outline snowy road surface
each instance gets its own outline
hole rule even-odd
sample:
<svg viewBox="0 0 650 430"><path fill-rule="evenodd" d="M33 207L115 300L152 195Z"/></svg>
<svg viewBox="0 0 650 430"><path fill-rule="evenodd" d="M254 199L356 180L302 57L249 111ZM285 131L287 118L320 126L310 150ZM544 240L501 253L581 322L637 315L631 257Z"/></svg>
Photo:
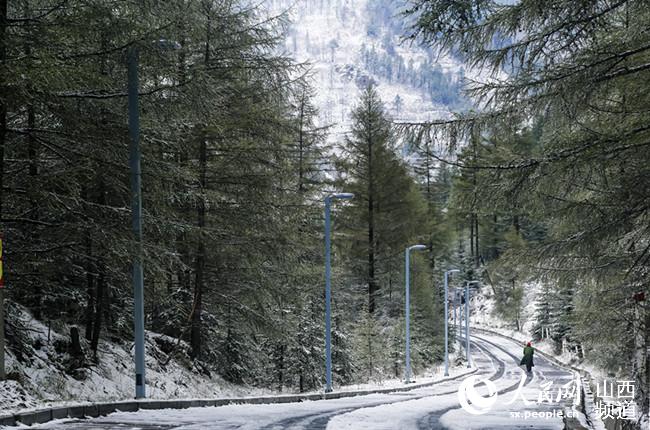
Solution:
<svg viewBox="0 0 650 430"><path fill-rule="evenodd" d="M121 412L90 420L65 420L42 425L34 428L71 430L90 429L115 430L157 430L171 429L188 430L211 429L265 430L288 429L358 430L405 429L563 429L562 418L556 415L572 400L566 400L573 376L569 371L559 368L541 357L536 356L533 374L526 376L518 365L522 349L520 345L497 336L480 334L472 336L472 357L479 370L475 375L480 379L489 379L495 385L496 401L491 405L469 402L470 407L481 406L480 415L473 415L461 408L458 392L459 387L465 378L443 382L434 386L396 393L367 395L340 399L281 404L257 405L242 405L174 410L144 410L131 413ZM488 398L488 387L483 383L476 385L476 392ZM543 412L549 416L532 416Z"/></svg>

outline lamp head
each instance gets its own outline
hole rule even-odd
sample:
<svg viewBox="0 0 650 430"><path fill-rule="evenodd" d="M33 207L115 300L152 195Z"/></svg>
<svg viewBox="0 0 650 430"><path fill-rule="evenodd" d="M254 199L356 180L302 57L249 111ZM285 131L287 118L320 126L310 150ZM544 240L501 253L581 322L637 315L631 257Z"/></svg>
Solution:
<svg viewBox="0 0 650 430"><path fill-rule="evenodd" d="M164 39L159 39L156 43L158 49L161 50L178 50L182 48L182 46L177 42L172 40Z"/></svg>
<svg viewBox="0 0 650 430"><path fill-rule="evenodd" d="M341 199L351 199L355 196L354 195L353 193L336 193L331 195L332 198Z"/></svg>
<svg viewBox="0 0 650 430"><path fill-rule="evenodd" d="M427 249L427 247L426 245L418 244L416 245L411 246L407 249L412 250L423 250Z"/></svg>

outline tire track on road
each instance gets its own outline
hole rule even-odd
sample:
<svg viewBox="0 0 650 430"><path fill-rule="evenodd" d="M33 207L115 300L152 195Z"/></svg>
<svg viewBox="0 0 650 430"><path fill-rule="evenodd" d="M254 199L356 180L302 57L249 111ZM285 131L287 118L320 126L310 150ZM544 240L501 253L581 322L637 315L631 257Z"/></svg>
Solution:
<svg viewBox="0 0 650 430"><path fill-rule="evenodd" d="M446 409L435 411L427 415L418 421L418 429L423 430L444 430L445 428L440 422L440 418L446 413L452 410L459 409L461 408L456 406ZM496 381L504 378L505 372L505 361L500 359L484 345L481 345L481 341L506 353L510 356L514 358L514 356L496 345L481 338L478 341L476 337L472 342L472 344L479 348L485 355L490 355L500 362L499 371L489 379L492 381ZM516 383L508 386L497 391L497 395L499 395L513 391L518 387L520 380ZM527 376L525 384L526 384L532 380L532 376Z"/></svg>
<svg viewBox="0 0 650 430"><path fill-rule="evenodd" d="M407 398L397 400L372 402L356 407L345 407L331 411L307 414L297 417L293 417L264 426L259 430L280 430L288 429L325 430L330 420L335 417L363 409L386 405L396 404L431 397L443 396L457 393L458 389L454 388L453 390L433 393L435 394L412 395ZM505 362L484 347L480 347L472 341L475 347L482 349L490 361L490 365L497 361L497 369L489 379L494 380L502 378L505 372ZM489 371L479 370L479 374L489 373Z"/></svg>

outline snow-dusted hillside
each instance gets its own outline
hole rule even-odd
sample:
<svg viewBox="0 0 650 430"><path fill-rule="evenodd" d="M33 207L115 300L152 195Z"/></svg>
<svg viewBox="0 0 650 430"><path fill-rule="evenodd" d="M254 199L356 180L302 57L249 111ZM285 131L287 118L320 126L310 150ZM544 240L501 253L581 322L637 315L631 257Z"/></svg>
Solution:
<svg viewBox="0 0 650 430"><path fill-rule="evenodd" d="M11 347L7 352L7 381L0 381L0 412L7 413L37 407L91 401L123 400L132 398L134 393L132 343L101 340L97 360L93 361L88 342L81 337L81 351L76 355L70 351L70 326L49 327L36 319L23 307L13 304L10 310L10 324L19 324L24 337L21 341L21 349ZM269 394L270 390L254 389L230 384L214 373L208 374L205 369L197 368L187 355L188 345L170 337L146 331L147 397L155 399L180 398L230 397L257 394Z"/></svg>
<svg viewBox="0 0 650 430"><path fill-rule="evenodd" d="M446 117L463 103L459 95L459 88L465 72L462 64L448 56L440 55L408 43L400 43L405 31L397 2L381 0L268 0L265 4L274 15L287 11L291 22L285 43L285 50L298 61L310 63L313 74L313 85L316 89L315 104L319 108L321 125L333 125L330 135L330 140L338 140L349 128L351 110L355 104L361 89L373 80L389 113L396 121L422 121Z"/></svg>

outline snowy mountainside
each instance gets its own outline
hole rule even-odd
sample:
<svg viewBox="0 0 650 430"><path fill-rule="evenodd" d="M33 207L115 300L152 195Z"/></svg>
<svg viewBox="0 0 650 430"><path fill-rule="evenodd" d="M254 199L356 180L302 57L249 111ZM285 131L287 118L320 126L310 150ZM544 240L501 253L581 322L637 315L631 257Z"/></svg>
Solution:
<svg viewBox="0 0 650 430"><path fill-rule="evenodd" d="M81 350L76 354L71 346L71 331L74 326L49 326L37 320L23 307L12 303L10 307L10 324L21 326L19 330L10 330L10 338L21 333L20 349L9 347L7 358L7 380L0 382L0 411L4 413L70 402L122 400L132 398L134 393L134 367L131 342L101 341L98 350L97 362L93 360L88 342L80 335ZM192 362L187 354L189 348L186 343L164 335L146 331L146 365L147 397L155 399L182 398L231 397L255 394L266 394L271 391L243 387L228 383L215 374L209 374Z"/></svg>
<svg viewBox="0 0 650 430"><path fill-rule="evenodd" d="M405 33L398 2L387 0L269 0L263 3L272 14L280 14L286 11L290 20L284 50L298 61L311 64L312 83L316 91L314 102L319 109L321 125L332 125L330 140L337 140L349 130L351 112L361 91L369 82L374 82L389 114L397 121L423 121L448 117L452 111L463 107L466 103L459 94L465 72L462 64L449 56L439 55L413 44L400 43Z"/></svg>

